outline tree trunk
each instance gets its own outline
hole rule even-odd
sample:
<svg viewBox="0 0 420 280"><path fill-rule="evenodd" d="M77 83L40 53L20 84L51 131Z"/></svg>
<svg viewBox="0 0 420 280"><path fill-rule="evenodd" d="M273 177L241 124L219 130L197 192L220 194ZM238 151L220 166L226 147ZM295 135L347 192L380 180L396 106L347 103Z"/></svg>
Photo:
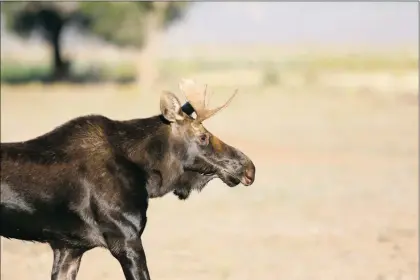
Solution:
<svg viewBox="0 0 420 280"><path fill-rule="evenodd" d="M162 35L160 30L164 21L165 11L170 3L167 0L162 2L154 2L154 11L148 14L145 29L145 44L140 52L137 64L137 82L140 88L142 94L150 94L159 76L158 60L157 57L159 52L159 48L162 39Z"/></svg>
<svg viewBox="0 0 420 280"><path fill-rule="evenodd" d="M56 30L55 31L52 35L51 42L51 46L53 54L53 79L56 80L60 80L68 77L68 63L63 60L61 53L60 37L61 33L61 28Z"/></svg>

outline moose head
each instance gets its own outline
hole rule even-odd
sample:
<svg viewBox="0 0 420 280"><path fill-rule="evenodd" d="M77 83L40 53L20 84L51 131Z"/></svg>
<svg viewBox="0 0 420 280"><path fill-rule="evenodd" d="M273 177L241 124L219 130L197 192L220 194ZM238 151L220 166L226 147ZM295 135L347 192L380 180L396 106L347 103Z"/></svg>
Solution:
<svg viewBox="0 0 420 280"><path fill-rule="evenodd" d="M190 105L196 114L196 119L183 111L179 100L172 92L164 91L161 96L160 104L161 114L168 121L170 128L169 138L171 138L172 154L182 162L182 167L185 172L192 172L207 176L219 177L228 186L233 187L241 183L247 186L251 185L255 179L255 167L252 161L241 151L225 143L211 133L204 127L203 122L213 116L218 112L229 105L237 91L221 106L213 109L208 108L207 95L207 86L202 92L194 81L185 79L180 82L179 87L184 94L188 102L184 107Z"/></svg>

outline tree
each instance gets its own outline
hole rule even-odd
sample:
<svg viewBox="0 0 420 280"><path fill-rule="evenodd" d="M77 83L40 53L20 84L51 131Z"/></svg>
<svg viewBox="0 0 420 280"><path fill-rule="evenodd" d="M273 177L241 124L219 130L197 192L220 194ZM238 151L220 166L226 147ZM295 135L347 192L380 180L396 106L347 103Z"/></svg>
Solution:
<svg viewBox="0 0 420 280"><path fill-rule="evenodd" d="M47 41L51 48L52 60L53 78L58 79L64 78L68 75L69 63L62 56L60 42L62 32L64 27L72 23L87 24L86 18L77 10L78 2L2 2L2 10L6 16L6 28L15 32L20 36L25 37L29 35L34 31L39 31L43 38Z"/></svg>
<svg viewBox="0 0 420 280"><path fill-rule="evenodd" d="M153 84L157 77L156 56L156 52L160 44L160 32L182 18L192 2L163 1L149 2L145 1L139 2L101 2L101 4L90 2L80 2L80 8L84 15L91 19L90 30L96 35L112 43L122 46L130 46L141 50L140 56L137 63L137 79L146 89L150 88Z"/></svg>
<svg viewBox="0 0 420 280"><path fill-rule="evenodd" d="M26 36L35 30L39 31L50 45L52 50L53 60L54 78L62 77L68 74L68 63L61 57L60 38L64 27L71 24L76 24L108 42L121 46L129 46L144 50L138 65L138 76L157 72L150 62L154 57L153 52L157 47L157 34L183 16L191 2L178 2L174 1L158 2L143 1L131 2L93 2L63 2L26 2L2 3L2 9L6 15L6 24L8 28L22 36Z"/></svg>

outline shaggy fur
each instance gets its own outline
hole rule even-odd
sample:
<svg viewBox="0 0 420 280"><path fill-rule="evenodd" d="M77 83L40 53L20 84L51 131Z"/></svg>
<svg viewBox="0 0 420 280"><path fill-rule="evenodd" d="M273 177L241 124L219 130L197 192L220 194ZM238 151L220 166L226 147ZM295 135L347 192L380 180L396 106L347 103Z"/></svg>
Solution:
<svg viewBox="0 0 420 280"><path fill-rule="evenodd" d="M12 143L1 143L1 201L0 210L1 226L0 233L2 237L47 243L52 247L54 258L51 279L76 279L82 255L94 247L105 247L120 262L126 279L135 280L150 279L141 238L147 219L148 199L162 196L172 192L181 199L187 199L193 189L200 190L211 180L218 177L231 187L242 182L248 186L254 181L255 166L242 152L225 144L212 135L202 126L192 127L191 108L187 103L183 108L188 114L183 112L177 98L172 93L165 93L161 102L162 114L148 118L120 121L97 115L84 116L69 121L48 133L28 141Z"/></svg>

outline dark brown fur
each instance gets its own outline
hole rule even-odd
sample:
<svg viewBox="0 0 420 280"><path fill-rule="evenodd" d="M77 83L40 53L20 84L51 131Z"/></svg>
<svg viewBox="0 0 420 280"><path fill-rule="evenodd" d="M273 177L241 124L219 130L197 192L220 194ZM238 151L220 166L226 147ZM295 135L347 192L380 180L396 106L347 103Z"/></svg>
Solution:
<svg viewBox="0 0 420 280"><path fill-rule="evenodd" d="M253 164L244 154L220 141L203 128L191 128L192 118L180 110L179 101L170 94L165 96L162 115L141 119L118 121L97 115L85 116L74 119L46 134L28 141L1 144L1 199L0 212L1 224L0 233L3 237L51 244L54 254L54 261L51 279L75 279L82 256L86 251L96 247L106 247L120 263L126 279L139 280L150 279L141 238L147 219L148 198L160 197L172 191L181 199L187 199L193 189L200 190L212 179L218 177L231 187L245 181L248 186L254 181L255 169ZM184 119L175 121L170 117L179 114ZM191 113L187 106L183 108L187 113Z"/></svg>

